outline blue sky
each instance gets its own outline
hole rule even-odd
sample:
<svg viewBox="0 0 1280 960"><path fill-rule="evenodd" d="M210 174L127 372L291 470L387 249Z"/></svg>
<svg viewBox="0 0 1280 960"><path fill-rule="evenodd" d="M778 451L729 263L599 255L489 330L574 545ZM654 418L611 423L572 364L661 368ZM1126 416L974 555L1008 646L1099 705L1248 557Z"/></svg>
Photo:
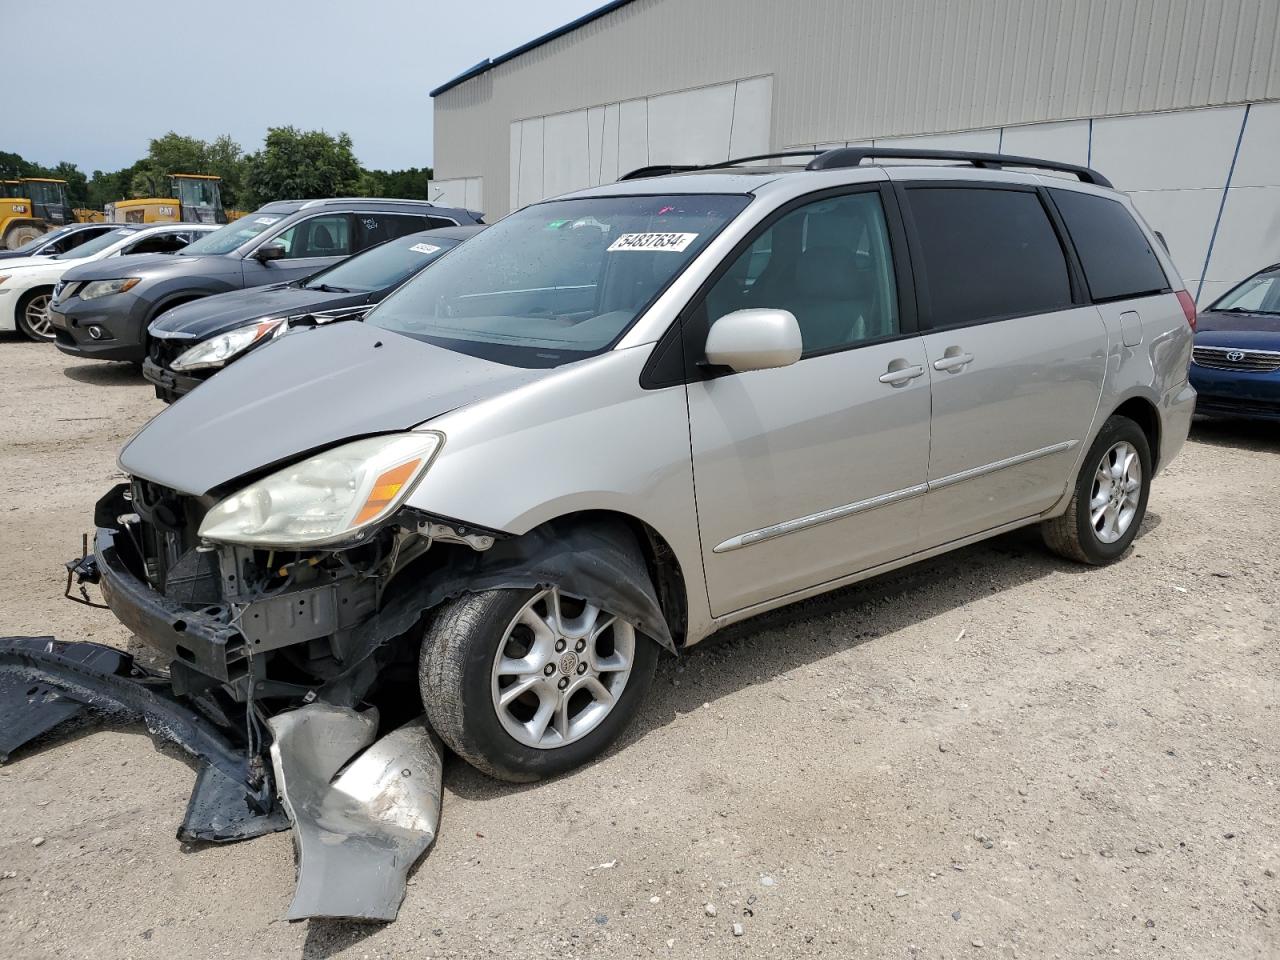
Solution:
<svg viewBox="0 0 1280 960"><path fill-rule="evenodd" d="M362 165L384 169L428 165L432 158L432 111L428 91L485 58L494 57L603 4L603 0L221 0L217 4L187 0L1 0L4 34L25 40L7 45L3 85L5 122L0 132L0 149L46 165L69 159L86 172L119 169L146 154L148 140L169 130L206 139L229 132L247 152L258 148L269 125L350 133Z"/></svg>

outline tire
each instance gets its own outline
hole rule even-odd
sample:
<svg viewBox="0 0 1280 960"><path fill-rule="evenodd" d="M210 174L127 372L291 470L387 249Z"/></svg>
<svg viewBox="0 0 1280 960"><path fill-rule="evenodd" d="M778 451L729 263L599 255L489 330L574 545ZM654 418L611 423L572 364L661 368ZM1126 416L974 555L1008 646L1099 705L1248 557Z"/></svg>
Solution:
<svg viewBox="0 0 1280 960"><path fill-rule="evenodd" d="M569 771L598 755L616 738L634 716L652 680L659 654L659 646L617 619L608 628L599 626L609 614L600 612L594 629L589 624L590 609L557 591L504 589L468 594L442 605L424 636L419 666L420 690L428 718L445 743L471 765L495 778L517 782L531 781ZM552 719L544 721L541 747L518 739L516 731L530 741L546 703L566 703L563 724L559 708L552 708ZM503 652L502 664L529 664L523 675L500 676L499 649ZM504 710L498 703L499 696L525 684L525 690ZM603 709L594 690L608 685L612 705ZM527 625L530 611L548 629L536 635ZM630 643L630 665L624 676L621 667ZM577 660L578 644L590 641L590 648ZM560 617L549 616L553 597ZM560 737L560 729L568 729L569 738ZM549 642L550 654L539 653ZM597 672L594 665L610 667Z"/></svg>
<svg viewBox="0 0 1280 960"><path fill-rule="evenodd" d="M1135 422L1124 416L1113 416L1106 421L1084 459L1074 487L1072 499L1065 513L1041 524L1041 532L1046 545L1054 552L1068 559L1091 565L1105 565L1118 560L1133 542L1145 516L1150 490L1152 471L1150 447L1145 434ZM1116 476L1117 463L1121 458L1120 479L1109 486L1103 480ZM1140 475L1133 477L1135 467Z"/></svg>
<svg viewBox="0 0 1280 960"><path fill-rule="evenodd" d="M4 236L4 248L15 250L43 235L45 231L33 226L19 226L10 229Z"/></svg>
<svg viewBox="0 0 1280 960"><path fill-rule="evenodd" d="M26 293L18 302L15 315L16 329L29 339L38 342L53 342L55 338L54 332L48 316L48 312L53 294L52 288L36 288Z"/></svg>

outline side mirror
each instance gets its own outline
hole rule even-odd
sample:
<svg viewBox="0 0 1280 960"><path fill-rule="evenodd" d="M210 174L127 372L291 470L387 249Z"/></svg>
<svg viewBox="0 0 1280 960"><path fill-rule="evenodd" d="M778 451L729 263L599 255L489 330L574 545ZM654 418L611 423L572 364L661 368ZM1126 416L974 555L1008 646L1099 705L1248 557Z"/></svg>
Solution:
<svg viewBox="0 0 1280 960"><path fill-rule="evenodd" d="M274 243L261 246L252 254L253 258L263 263L283 259L286 255L286 248L281 244Z"/></svg>
<svg viewBox="0 0 1280 960"><path fill-rule="evenodd" d="M737 372L742 372L789 366L800 360L803 350L801 333L795 316L787 310L769 309L743 309L722 316L713 323L708 333L705 348L706 360L713 365L726 366Z"/></svg>

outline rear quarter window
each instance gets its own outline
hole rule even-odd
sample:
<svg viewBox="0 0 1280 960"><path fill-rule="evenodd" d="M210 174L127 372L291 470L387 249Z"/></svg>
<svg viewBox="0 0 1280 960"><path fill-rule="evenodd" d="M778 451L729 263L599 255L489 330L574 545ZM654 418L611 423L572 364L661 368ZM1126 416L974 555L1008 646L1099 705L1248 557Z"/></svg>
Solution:
<svg viewBox="0 0 1280 960"><path fill-rule="evenodd" d="M1083 269L1090 294L1094 301L1108 301L1169 291L1169 282L1148 239L1127 208L1120 202L1109 198L1070 190L1050 189L1050 193L1063 219Z"/></svg>

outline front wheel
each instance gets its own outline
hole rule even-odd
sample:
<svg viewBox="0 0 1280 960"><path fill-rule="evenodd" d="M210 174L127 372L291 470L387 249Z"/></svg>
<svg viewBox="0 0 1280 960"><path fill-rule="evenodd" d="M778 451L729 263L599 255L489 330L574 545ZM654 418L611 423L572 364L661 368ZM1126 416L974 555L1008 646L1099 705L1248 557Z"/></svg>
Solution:
<svg viewBox="0 0 1280 960"><path fill-rule="evenodd" d="M584 763L604 750L632 719L652 679L659 653L658 645L609 612L552 588L543 590L500 589L468 594L442 605L424 639L419 671L422 700L432 726L453 750L478 769L502 780L527 781L561 773Z"/></svg>
<svg viewBox="0 0 1280 960"><path fill-rule="evenodd" d="M1124 416L1113 416L1105 422L1082 464L1070 505L1064 514L1041 524L1042 536L1050 549L1066 558L1093 565L1104 565L1119 559L1135 538L1145 515L1150 489L1152 470L1150 447L1145 434L1135 422Z"/></svg>
<svg viewBox="0 0 1280 960"><path fill-rule="evenodd" d="M19 331L29 339L39 342L50 342L56 339L50 316L50 308L52 301L52 291L48 289L38 289L25 296L19 303L17 308L16 325Z"/></svg>

